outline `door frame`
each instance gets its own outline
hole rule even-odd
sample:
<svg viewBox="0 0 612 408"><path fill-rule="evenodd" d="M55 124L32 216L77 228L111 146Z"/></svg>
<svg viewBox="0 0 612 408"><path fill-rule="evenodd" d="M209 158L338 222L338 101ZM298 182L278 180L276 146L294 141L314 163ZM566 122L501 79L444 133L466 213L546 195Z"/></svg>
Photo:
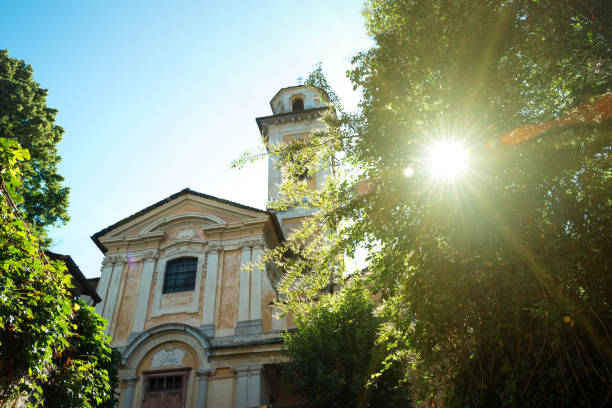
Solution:
<svg viewBox="0 0 612 408"><path fill-rule="evenodd" d="M150 378L158 377L177 376L181 375L183 377L182 384L182 394L183 408L186 404L186 400L188 384L189 375L192 367L185 367L183 368L175 368L159 370L151 370L142 372L143 380L143 389L142 396L141 405L145 402L147 395L147 389Z"/></svg>

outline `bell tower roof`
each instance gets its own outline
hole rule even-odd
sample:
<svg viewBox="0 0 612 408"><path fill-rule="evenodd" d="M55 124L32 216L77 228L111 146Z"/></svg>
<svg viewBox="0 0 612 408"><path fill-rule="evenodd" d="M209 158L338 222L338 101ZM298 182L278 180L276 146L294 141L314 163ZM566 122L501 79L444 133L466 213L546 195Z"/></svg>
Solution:
<svg viewBox="0 0 612 408"><path fill-rule="evenodd" d="M290 122L295 122L305 120L311 120L320 118L323 113L329 107L327 103L328 97L327 93L323 90L317 87L305 85L298 85L281 88L270 101L270 105L273 115L255 118L262 136L267 139L267 133L269 125Z"/></svg>
<svg viewBox="0 0 612 408"><path fill-rule="evenodd" d="M308 95L313 97L311 102L313 102L312 106L305 106L304 108L306 109L326 106L325 101L329 99L327 93L322 89L314 86L304 85L297 85L293 86L285 87L279 90L270 101L271 108L274 114L290 112L288 109L281 112L278 111L278 102L284 102L287 98L291 99L297 95L301 95L304 97Z"/></svg>
<svg viewBox="0 0 612 408"><path fill-rule="evenodd" d="M298 85L282 88L274 95L270 102L271 109L274 115L311 109L315 108L319 108L327 106L326 102L328 98L327 93L323 90L317 87L305 85Z"/></svg>

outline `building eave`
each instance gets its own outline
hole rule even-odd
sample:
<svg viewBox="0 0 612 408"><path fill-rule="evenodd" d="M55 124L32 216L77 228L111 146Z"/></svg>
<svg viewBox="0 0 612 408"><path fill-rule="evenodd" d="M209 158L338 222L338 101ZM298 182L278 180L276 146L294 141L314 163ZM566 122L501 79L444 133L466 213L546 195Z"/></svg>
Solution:
<svg viewBox="0 0 612 408"><path fill-rule="evenodd" d="M88 280L74 261L71 256L67 255L60 254L50 251L45 251L46 255L53 260L60 260L64 262L66 266L68 271L71 275L79 284L83 289L84 293L92 298L95 304L99 303L102 300L95 290L91 286Z"/></svg>
<svg viewBox="0 0 612 408"><path fill-rule="evenodd" d="M265 214L269 216L275 231L281 243L285 238L276 214L273 212L252 207L192 190L190 188L186 188L125 218L97 232L90 237L103 254L106 254L107 249L100 241L101 237L111 231L151 211L184 195L192 195L203 198L213 200L217 202L233 206L238 208Z"/></svg>

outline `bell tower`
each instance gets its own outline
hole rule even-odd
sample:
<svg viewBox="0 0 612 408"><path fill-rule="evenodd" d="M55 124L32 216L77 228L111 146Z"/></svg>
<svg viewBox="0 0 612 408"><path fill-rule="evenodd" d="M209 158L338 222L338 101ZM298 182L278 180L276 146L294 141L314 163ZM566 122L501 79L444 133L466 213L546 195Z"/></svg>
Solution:
<svg viewBox="0 0 612 408"><path fill-rule="evenodd" d="M321 118L328 109L326 92L319 88L305 85L298 85L280 89L270 101L272 115L258 118L256 120L261 134L268 145L285 145L299 139L306 138L315 133L324 130L326 125ZM315 210L297 207L276 213L286 236L294 229L299 227L304 218L314 214ZM268 202L274 201L279 198L279 186L283 183L283 179L278 156L270 155L268 159ZM325 166L314 175L306 180L309 188L315 190L322 187L327 177L332 175L331 166Z"/></svg>

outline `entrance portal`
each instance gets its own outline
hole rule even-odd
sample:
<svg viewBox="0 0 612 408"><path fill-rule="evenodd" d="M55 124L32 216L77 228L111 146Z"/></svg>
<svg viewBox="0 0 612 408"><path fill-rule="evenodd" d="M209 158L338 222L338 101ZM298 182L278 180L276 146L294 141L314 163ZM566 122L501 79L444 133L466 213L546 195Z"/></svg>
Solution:
<svg viewBox="0 0 612 408"><path fill-rule="evenodd" d="M143 408L184 408L186 396L188 379L190 368L178 369L158 371L151 371L143 372L144 382L144 387L143 400L141 406Z"/></svg>

